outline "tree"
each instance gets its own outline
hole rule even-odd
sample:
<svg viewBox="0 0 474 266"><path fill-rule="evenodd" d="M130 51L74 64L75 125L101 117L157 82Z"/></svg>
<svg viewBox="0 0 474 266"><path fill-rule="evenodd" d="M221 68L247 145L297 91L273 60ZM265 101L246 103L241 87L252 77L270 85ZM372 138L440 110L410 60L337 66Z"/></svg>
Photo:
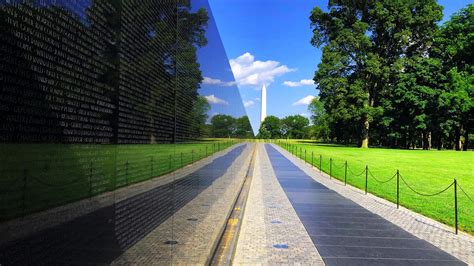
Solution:
<svg viewBox="0 0 474 266"><path fill-rule="evenodd" d="M291 115L286 117L281 120L281 132L283 137L285 137L295 139L301 139L307 136L307 130L306 130L309 125L309 121L307 118L300 115Z"/></svg>
<svg viewBox="0 0 474 266"><path fill-rule="evenodd" d="M281 136L281 122L279 118L274 116L267 116L263 122L261 124L258 135L258 138L273 138L273 139L282 137Z"/></svg>
<svg viewBox="0 0 474 266"><path fill-rule="evenodd" d="M206 98L202 96L199 96L194 104L192 112L192 131L196 133L194 134L201 137L204 136L208 136L209 132L207 132L206 122L208 118L207 114L211 107Z"/></svg>
<svg viewBox="0 0 474 266"><path fill-rule="evenodd" d="M318 139L324 141L329 141L330 137L329 118L325 110L323 102L320 101L319 97L315 97L312 101L308 107L308 110L311 114L312 125L310 129L310 133L309 133L312 138Z"/></svg>
<svg viewBox="0 0 474 266"><path fill-rule="evenodd" d="M235 128L235 118L229 115L220 114L213 116L211 119L211 133L213 137L220 138L228 138L234 136Z"/></svg>
<svg viewBox="0 0 474 266"><path fill-rule="evenodd" d="M469 133L473 131L474 127L474 99L474 39L473 35L474 29L474 5L470 4L465 8L454 14L441 28L435 42L433 55L442 60L443 68L443 72L446 78L444 85L443 91L439 96L437 113L443 117L439 121L440 133L439 148L442 146L441 139L448 137L454 144L456 150L467 150L469 137Z"/></svg>
<svg viewBox="0 0 474 266"><path fill-rule="evenodd" d="M235 137L242 138L252 138L254 137L253 132L248 116L243 116L241 117L236 119L235 122Z"/></svg>
<svg viewBox="0 0 474 266"><path fill-rule="evenodd" d="M397 74L403 71L398 61L416 54L424 53L430 44L437 27L437 22L442 18L442 8L433 0L412 1L408 0L393 1L389 0L379 0L375 1L363 0L353 1L336 0L329 1L328 12L324 12L318 7L314 8L310 17L313 32L312 45L319 47L324 46L322 61L319 65L314 78L319 87L321 99L331 120L332 128L338 127L339 132L356 132L360 137L360 146L367 149L369 142L369 132L370 124L375 120L380 120L384 111L382 101L385 96L390 95L397 78ZM348 138L341 135L337 137Z"/></svg>

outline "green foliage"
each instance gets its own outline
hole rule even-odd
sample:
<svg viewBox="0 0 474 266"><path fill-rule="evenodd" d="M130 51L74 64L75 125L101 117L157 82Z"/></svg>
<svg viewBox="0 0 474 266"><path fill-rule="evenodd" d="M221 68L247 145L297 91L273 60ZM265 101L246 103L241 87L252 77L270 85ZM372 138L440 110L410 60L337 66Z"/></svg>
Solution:
<svg viewBox="0 0 474 266"><path fill-rule="evenodd" d="M323 102L322 103L317 96L311 103L308 107L308 110L311 114L312 125L309 131L309 137L315 139L323 141L329 141L330 139L329 117L325 110Z"/></svg>
<svg viewBox="0 0 474 266"><path fill-rule="evenodd" d="M267 139L271 139L280 138L282 134L281 133L281 122L279 118L274 116L267 116L263 122L262 122L257 136L258 138Z"/></svg>
<svg viewBox="0 0 474 266"><path fill-rule="evenodd" d="M254 137L251 125L248 116L244 116L237 118L227 115L219 114L212 117L210 122L211 122L210 126L211 136L218 138L252 138Z"/></svg>
<svg viewBox="0 0 474 266"><path fill-rule="evenodd" d="M460 150L462 141L467 142L472 128L473 102L474 14L474 5L469 5L457 13L441 27L437 24L442 17L442 7L434 0L424 0L420 1L402 0L351 1L335 0L329 2L327 13L316 7L310 17L313 34L311 42L314 46L322 47L323 55L314 78L320 92L320 99L325 110L331 140L338 142L367 144L369 137L374 145L404 147L408 148L420 146L426 149L431 147L432 142L440 148L454 146ZM467 143L463 147L467 150Z"/></svg>
<svg viewBox="0 0 474 266"><path fill-rule="evenodd" d="M307 118L300 115L291 115L286 117L281 120L281 133L282 137L286 138L299 139L306 138L308 134L308 131L309 121Z"/></svg>

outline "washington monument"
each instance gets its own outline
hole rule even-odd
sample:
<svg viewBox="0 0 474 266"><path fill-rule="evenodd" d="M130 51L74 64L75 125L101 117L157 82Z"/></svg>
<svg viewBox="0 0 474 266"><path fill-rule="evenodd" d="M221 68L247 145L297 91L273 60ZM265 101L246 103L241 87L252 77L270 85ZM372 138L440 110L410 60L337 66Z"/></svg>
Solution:
<svg viewBox="0 0 474 266"><path fill-rule="evenodd" d="M265 119L267 114L267 98L266 100L267 96L265 83L262 88L261 99L261 121L262 123Z"/></svg>

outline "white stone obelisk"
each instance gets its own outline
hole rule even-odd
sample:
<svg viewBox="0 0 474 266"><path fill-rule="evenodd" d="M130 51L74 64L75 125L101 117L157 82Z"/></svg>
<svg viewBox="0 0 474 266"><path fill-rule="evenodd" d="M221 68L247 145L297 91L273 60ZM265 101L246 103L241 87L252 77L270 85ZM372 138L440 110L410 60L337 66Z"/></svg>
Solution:
<svg viewBox="0 0 474 266"><path fill-rule="evenodd" d="M267 96L266 87L264 83L263 85L261 95L261 121L262 123L265 119L267 115Z"/></svg>

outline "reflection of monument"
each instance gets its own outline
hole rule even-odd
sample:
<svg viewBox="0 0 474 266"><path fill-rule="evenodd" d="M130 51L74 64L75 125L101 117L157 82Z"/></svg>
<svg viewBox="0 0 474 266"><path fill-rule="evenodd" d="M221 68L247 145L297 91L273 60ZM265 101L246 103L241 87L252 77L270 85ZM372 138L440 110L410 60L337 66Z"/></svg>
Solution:
<svg viewBox="0 0 474 266"><path fill-rule="evenodd" d="M267 98L266 92L266 88L265 83L262 88L261 101L261 122L265 121L267 108L266 96Z"/></svg>

